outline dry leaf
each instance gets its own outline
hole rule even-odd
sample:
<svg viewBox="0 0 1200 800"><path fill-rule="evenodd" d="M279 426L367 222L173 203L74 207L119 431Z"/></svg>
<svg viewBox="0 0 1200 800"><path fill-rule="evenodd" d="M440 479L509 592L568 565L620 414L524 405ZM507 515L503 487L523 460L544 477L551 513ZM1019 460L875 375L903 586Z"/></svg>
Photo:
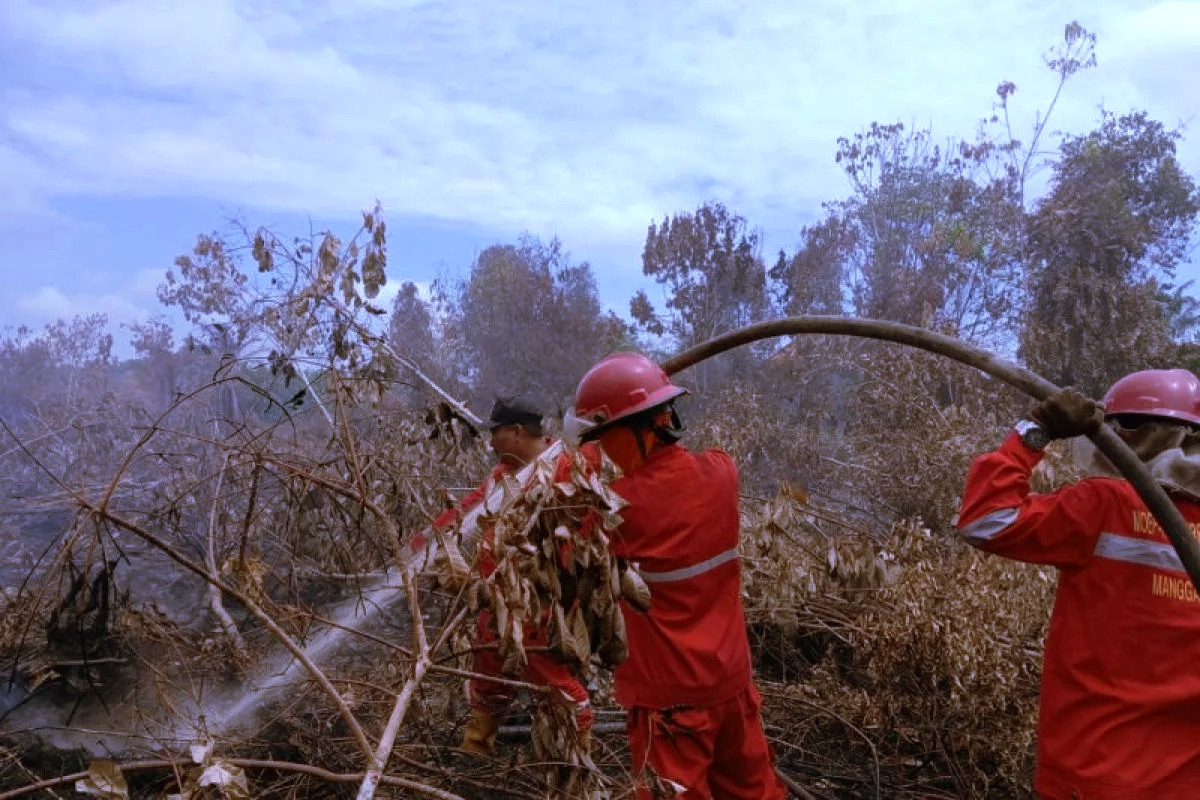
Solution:
<svg viewBox="0 0 1200 800"><path fill-rule="evenodd" d="M781 480L781 493L801 505L807 505L809 502L809 495L805 490L798 486L794 486L785 480Z"/></svg>
<svg viewBox="0 0 1200 800"><path fill-rule="evenodd" d="M644 612L650 609L652 601L651 591L638 572L633 567L626 567L621 573L620 583L621 587L621 596L635 608L639 611Z"/></svg>
<svg viewBox="0 0 1200 800"><path fill-rule="evenodd" d="M203 765L208 761L214 749L215 744L211 739L203 743L195 743L190 745L189 749L191 757L194 763L198 765Z"/></svg>
<svg viewBox="0 0 1200 800"><path fill-rule="evenodd" d="M49 665L42 665L30 671L27 678L30 694L38 688L45 683L59 679L63 676Z"/></svg>
<svg viewBox="0 0 1200 800"><path fill-rule="evenodd" d="M198 783L200 787L211 786L217 787L224 800L250 800L250 793L246 777L242 768L221 760L217 760L207 767L199 777Z"/></svg>
<svg viewBox="0 0 1200 800"><path fill-rule="evenodd" d="M99 760L89 764L87 777L76 781L76 792L101 798L105 800L128 800L129 796L127 784L123 774L115 763L110 760Z"/></svg>

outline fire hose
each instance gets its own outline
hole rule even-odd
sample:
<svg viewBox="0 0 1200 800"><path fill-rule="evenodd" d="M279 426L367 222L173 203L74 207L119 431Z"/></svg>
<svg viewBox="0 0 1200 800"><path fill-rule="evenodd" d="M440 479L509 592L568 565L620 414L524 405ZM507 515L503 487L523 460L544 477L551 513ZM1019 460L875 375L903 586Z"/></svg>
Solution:
<svg viewBox="0 0 1200 800"><path fill-rule="evenodd" d="M672 375L728 350L764 339L805 334L843 335L894 342L931 352L977 369L1018 388L1038 400L1046 399L1058 391L1059 387L1032 372L963 341L928 330L890 321L828 316L799 316L754 324L704 342L662 363L663 370ZM1101 426L1100 431L1088 437L1133 486L1168 537L1195 589L1200 593L1200 548L1188 523L1133 451L1108 426ZM775 770L794 795L806 800L815 797L781 771Z"/></svg>
<svg viewBox="0 0 1200 800"><path fill-rule="evenodd" d="M979 370L1024 392L1037 400L1044 400L1059 391L1059 387L1034 373L996 355L955 338L917 327L889 321L831 316L798 316L754 324L709 340L664 361L660 366L671 376L726 351L764 339L807 334L851 336L892 342L931 352ZM1188 523L1136 454L1108 426L1102 426L1090 439L1137 492L1166 534L1194 587L1200 594L1200 549ZM415 568L423 561L426 565L438 547L427 529L418 541L410 543L406 561L409 568ZM807 799L815 797L785 774L776 770L795 796ZM463 519L463 533L473 532L481 508L476 508ZM496 487L481 506L486 508L502 495L504 487ZM557 443L539 458L549 460L556 458L561 446ZM533 465L529 465L518 473L518 481L522 481Z"/></svg>
<svg viewBox="0 0 1200 800"><path fill-rule="evenodd" d="M797 316L754 324L711 339L665 361L661 365L668 374L675 374L731 349L765 339L806 334L839 335L888 341L924 350L951 359L1003 381L1039 400L1047 399L1060 388L1032 372L996 355L955 338L917 327L889 321L831 316ZM1167 536L1194 588L1200 594L1200 548L1189 524L1133 451L1108 426L1102 426L1090 439L1137 492ZM401 561L405 568L417 570L428 567L439 548L436 533L431 527L412 537L403 550ZM495 486L482 503L465 515L460 524L465 539L474 535L479 515L503 497L504 486ZM556 443L538 458L550 464L561 451L561 443ZM534 465L529 464L517 473L517 482L522 483L532 472Z"/></svg>
<svg viewBox="0 0 1200 800"><path fill-rule="evenodd" d="M675 374L728 350L764 339L805 334L843 335L888 341L924 350L975 368L1025 392L1037 400L1044 400L1059 391L1059 387L1030 371L955 338L924 329L889 321L828 316L798 316L754 324L709 340L667 360L661 365L668 374ZM1200 548L1190 526L1162 488L1131 449L1107 426L1101 426L1100 431L1088 437L1134 488L1162 528L1178 556L1196 591L1200 594Z"/></svg>

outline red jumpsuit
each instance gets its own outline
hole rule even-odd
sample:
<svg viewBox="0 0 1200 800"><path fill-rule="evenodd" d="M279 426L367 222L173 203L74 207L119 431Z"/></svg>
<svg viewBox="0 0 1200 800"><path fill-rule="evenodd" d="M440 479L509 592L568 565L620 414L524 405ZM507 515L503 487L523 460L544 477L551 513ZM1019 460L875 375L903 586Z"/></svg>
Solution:
<svg viewBox="0 0 1200 800"><path fill-rule="evenodd" d="M527 683L556 688L564 700L573 706L578 729L583 732L590 731L594 721L594 712L591 707L588 693L569 666L548 652L527 651L528 663L524 673L516 678ZM501 676L502 662L494 645L498 640L491 611L482 608L477 619L476 649L474 653L473 671L485 675ZM517 687L483 679L469 680L468 690L472 707L498 716L503 714L514 699ZM502 463L493 470L489 479L463 498L456 507L447 510L432 522L435 528L449 527L457 518L482 501L504 475L513 470L509 465ZM477 565L480 575L486 578L496 570L496 564L492 555L494 532L490 528L481 534ZM547 617L538 624L526 623L523 641L527 647L548 647L549 631Z"/></svg>
<svg viewBox="0 0 1200 800"><path fill-rule="evenodd" d="M686 787L683 798L786 798L786 791L773 769L774 756L763 732L760 714L761 699L752 681L751 658L740 595L738 473L730 456L716 449L696 454L679 445L667 445L651 453L642 467L612 483L612 489L630 504L620 512L624 522L612 538L612 552L637 564L652 593L652 608L643 614L622 603L628 636L630 658L614 670L616 698L628 711L628 732L635 776L640 776L648 763L657 775ZM637 797L649 798L648 789L641 787Z"/></svg>
<svg viewBox="0 0 1200 800"><path fill-rule="evenodd" d="M1113 478L1089 478L1047 495L1029 494L1029 475L1042 458L1014 433L995 451L977 458L970 470L957 527L974 547L1014 559L1059 567L1059 585L1046 639L1040 703L1036 792L1050 800L1181 800L1200 797L1200 602L1167 538L1129 483ZM1200 530L1200 504L1176 496L1175 503L1195 530Z"/></svg>

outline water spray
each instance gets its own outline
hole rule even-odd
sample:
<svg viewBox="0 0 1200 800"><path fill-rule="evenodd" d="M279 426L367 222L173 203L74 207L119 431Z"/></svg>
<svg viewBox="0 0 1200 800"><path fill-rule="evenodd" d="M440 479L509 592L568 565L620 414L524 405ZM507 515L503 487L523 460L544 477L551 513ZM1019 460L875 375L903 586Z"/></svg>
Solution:
<svg viewBox="0 0 1200 800"><path fill-rule="evenodd" d="M764 339L811 334L849 336L887 341L934 353L984 372L1042 401L1058 391L1059 387L1032 372L987 351L954 338L922 328L888 321L831 316L798 316L754 324L706 341L663 362L661 366L671 376L727 351ZM1200 550L1188 524L1160 485L1154 480L1142 462L1114 432L1104 426L1090 438L1137 491L1168 536L1194 586L1200 591ZM243 721L246 714L260 707L265 697L299 679L305 668L294 659L288 665L271 670L271 677L227 709L209 715L211 721L219 720L223 728ZM401 586L377 585L369 588L371 603L350 603L336 621L346 626L362 624L403 595ZM431 527L411 536L403 551L402 568L417 573L430 568L438 551L438 538ZM459 532L467 543L476 535L479 516L497 508L505 496L505 487L499 483L489 491L483 501L462 516ZM537 461L522 468L515 475L517 485L523 485L539 463L553 464L564 447L556 441ZM313 648L324 654L347 633L342 627L327 629L314 639Z"/></svg>

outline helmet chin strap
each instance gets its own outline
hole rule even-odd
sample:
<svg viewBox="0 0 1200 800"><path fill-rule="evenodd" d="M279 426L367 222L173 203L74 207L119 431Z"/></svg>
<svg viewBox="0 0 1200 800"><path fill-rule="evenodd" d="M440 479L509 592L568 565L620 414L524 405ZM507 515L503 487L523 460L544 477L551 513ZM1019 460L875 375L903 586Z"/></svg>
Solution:
<svg viewBox="0 0 1200 800"><path fill-rule="evenodd" d="M657 414L649 419L647 427L654 433L654 437L657 445L673 445L683 438L683 421L679 419L679 413L674 407L674 403L670 403L665 410L671 410L671 425L655 425L655 421L663 415ZM647 428L642 428L637 430L637 446L642 455L643 462L650 453L646 450L646 444L640 432Z"/></svg>
<svg viewBox="0 0 1200 800"><path fill-rule="evenodd" d="M682 437L684 430L682 423L673 403L669 407L671 418L671 423L669 427L665 426L655 426L654 432L659 441L664 444L673 444L678 442Z"/></svg>
<svg viewBox="0 0 1200 800"><path fill-rule="evenodd" d="M655 408L655 413L646 412L606 424L598 432L594 429L584 433L583 440L588 441L603 438L609 430L626 430L633 439L633 446L622 436L603 444L607 453L624 470L632 469L646 461L650 455L660 447L673 444L679 441L684 430L681 420L672 403ZM636 444L636 456L632 450Z"/></svg>

